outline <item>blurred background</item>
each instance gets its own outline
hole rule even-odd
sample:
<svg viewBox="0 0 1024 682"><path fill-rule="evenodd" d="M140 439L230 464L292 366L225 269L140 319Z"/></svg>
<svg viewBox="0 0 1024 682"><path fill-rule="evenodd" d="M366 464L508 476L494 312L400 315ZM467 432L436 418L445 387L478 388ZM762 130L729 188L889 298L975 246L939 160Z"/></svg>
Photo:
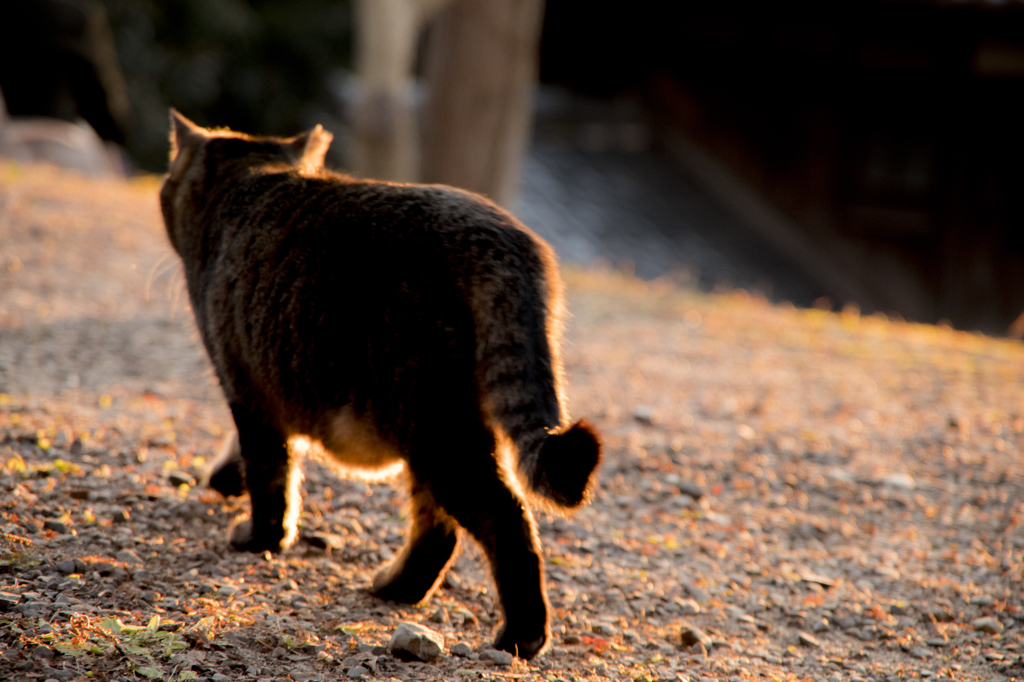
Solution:
<svg viewBox="0 0 1024 682"><path fill-rule="evenodd" d="M1024 20L1021 0L833 0L829 2L690 2L562 0L0 0L0 86L8 103L0 113L0 154L27 159L60 136L46 121L63 120L82 149L83 119L108 154L96 173L162 172L166 166L169 105L201 124L270 135L290 135L320 123L336 135L329 165L370 177L455 184L485 193L512 210L555 246L563 260L585 264L601 261L648 278L665 276L702 289L740 287L801 306L858 308L996 334L1024 335Z"/></svg>

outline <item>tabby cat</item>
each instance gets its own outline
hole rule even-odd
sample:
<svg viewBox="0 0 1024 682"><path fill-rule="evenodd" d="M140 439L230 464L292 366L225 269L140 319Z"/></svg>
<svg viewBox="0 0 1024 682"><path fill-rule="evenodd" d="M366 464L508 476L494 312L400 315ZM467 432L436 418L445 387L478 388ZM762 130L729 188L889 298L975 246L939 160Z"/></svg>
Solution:
<svg viewBox="0 0 1024 682"><path fill-rule="evenodd" d="M410 486L411 522L406 543L397 558L374 577L373 590L382 599L415 604L430 597L457 550L460 526L481 544L489 560L505 618L494 646L528 659L543 651L550 638L549 609L537 529L525 496L531 492L554 508L571 509L583 504L602 450L597 433L583 420L569 426L559 350L563 304L557 265L551 248L506 212L480 196L444 186L404 185L355 179L322 169L331 135L319 127L291 139L264 138L200 128L172 110L172 161L159 197L169 239L182 260L197 325L232 412L238 437L214 466L209 484L226 494L250 493L251 516L232 530L231 543L237 550L278 551L295 540L301 480L293 437L304 436L343 466L359 472L404 465Z"/></svg>

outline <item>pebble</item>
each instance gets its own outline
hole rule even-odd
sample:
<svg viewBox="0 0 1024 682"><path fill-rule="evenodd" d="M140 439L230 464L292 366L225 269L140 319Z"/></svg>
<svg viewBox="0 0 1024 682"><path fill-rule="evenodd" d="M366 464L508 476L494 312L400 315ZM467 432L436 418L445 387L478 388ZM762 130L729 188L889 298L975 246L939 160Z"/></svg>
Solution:
<svg viewBox="0 0 1024 682"><path fill-rule="evenodd" d="M902 473L896 473L886 476L881 480L881 484L886 487L897 489L908 490L916 489L916 482L910 475Z"/></svg>
<svg viewBox="0 0 1024 682"><path fill-rule="evenodd" d="M818 639L809 633L802 631L798 631L798 637L799 643L805 646L814 647L820 647L820 643Z"/></svg>
<svg viewBox="0 0 1024 682"><path fill-rule="evenodd" d="M439 656L444 646L444 637L439 633L419 624L406 622L398 625L388 645L388 652L403 660L418 660L426 662L431 662Z"/></svg>
<svg viewBox="0 0 1024 682"><path fill-rule="evenodd" d="M60 561L55 564L55 568L59 571L64 574L68 574L75 573L75 564L74 560L66 560Z"/></svg>
<svg viewBox="0 0 1024 682"><path fill-rule="evenodd" d="M712 639L700 629L691 625L684 625L681 630L681 641L682 645L688 647L697 644L703 645L705 649L712 649Z"/></svg>
<svg viewBox="0 0 1024 682"><path fill-rule="evenodd" d="M314 532L309 536L304 538L308 544L321 549L329 549L334 550L343 549L345 544L344 537L337 534L325 532Z"/></svg>
<svg viewBox="0 0 1024 682"><path fill-rule="evenodd" d="M473 658L475 654L472 648L467 644L463 642L458 642L450 647L450 654L464 658Z"/></svg>
<svg viewBox="0 0 1024 682"><path fill-rule="evenodd" d="M639 405L634 407L632 415L636 422L646 425L653 425L655 418L653 407L646 405Z"/></svg>
<svg viewBox="0 0 1024 682"><path fill-rule="evenodd" d="M214 673L211 678L215 682L230 682L231 678L223 673Z"/></svg>
<svg viewBox="0 0 1024 682"><path fill-rule="evenodd" d="M983 632L989 634L1000 634L1004 629L1004 625L1000 620L994 617L983 617L973 620L972 625L975 631Z"/></svg>
<svg viewBox="0 0 1024 682"><path fill-rule="evenodd" d="M33 658L40 659L50 659L54 658L54 654L53 650L48 647L44 645L39 645L32 650L32 654Z"/></svg>
<svg viewBox="0 0 1024 682"><path fill-rule="evenodd" d="M169 482L172 486L177 487L184 485L192 486L196 486L196 480L190 475L184 472L178 471L171 471L168 475Z"/></svg>
<svg viewBox="0 0 1024 682"><path fill-rule="evenodd" d="M695 599L684 599L676 598L674 601L678 606L682 615L689 616L696 615L701 612L701 608Z"/></svg>
<svg viewBox="0 0 1024 682"><path fill-rule="evenodd" d="M563 638L563 644L570 645L578 645L582 643L581 637L575 634L566 634Z"/></svg>
<svg viewBox="0 0 1024 682"><path fill-rule="evenodd" d="M233 597L239 592L239 588L233 585L224 585L217 589L217 594L228 598Z"/></svg>
<svg viewBox="0 0 1024 682"><path fill-rule="evenodd" d="M682 482L678 484L680 492L691 497L695 500L699 500L704 497L704 492L702 488L694 483L688 482Z"/></svg>
<svg viewBox="0 0 1024 682"><path fill-rule="evenodd" d="M616 635L616 629L607 623L596 622L592 624L591 629L593 633L603 637L610 637Z"/></svg>
<svg viewBox="0 0 1024 682"><path fill-rule="evenodd" d="M66 534L70 532L70 527L66 524L57 520L47 519L44 523L44 528L45 528L59 534Z"/></svg>
<svg viewBox="0 0 1024 682"><path fill-rule="evenodd" d="M488 650L481 651L479 656L481 661L489 661L501 666L509 666L512 664L514 657L510 653L503 651L491 649L486 649Z"/></svg>
<svg viewBox="0 0 1024 682"><path fill-rule="evenodd" d="M141 564L143 563L141 559L134 551L127 549L122 549L115 554L115 558L118 562L133 564Z"/></svg>
<svg viewBox="0 0 1024 682"><path fill-rule="evenodd" d="M357 679L369 674L369 670L360 665L349 668L346 672L347 677Z"/></svg>

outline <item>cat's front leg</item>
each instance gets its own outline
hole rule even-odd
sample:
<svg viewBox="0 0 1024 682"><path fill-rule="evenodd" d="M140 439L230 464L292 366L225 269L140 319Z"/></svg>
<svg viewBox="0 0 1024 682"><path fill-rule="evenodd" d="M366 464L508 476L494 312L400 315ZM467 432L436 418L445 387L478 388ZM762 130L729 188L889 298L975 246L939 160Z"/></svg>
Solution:
<svg viewBox="0 0 1024 682"><path fill-rule="evenodd" d="M250 495L250 518L236 525L231 532L231 544L237 550L257 552L282 550L294 542L297 534L297 523L301 508L301 475L296 458L289 450L284 436L263 417L238 404L232 404L231 408L237 428L241 459L244 463L245 483Z"/></svg>

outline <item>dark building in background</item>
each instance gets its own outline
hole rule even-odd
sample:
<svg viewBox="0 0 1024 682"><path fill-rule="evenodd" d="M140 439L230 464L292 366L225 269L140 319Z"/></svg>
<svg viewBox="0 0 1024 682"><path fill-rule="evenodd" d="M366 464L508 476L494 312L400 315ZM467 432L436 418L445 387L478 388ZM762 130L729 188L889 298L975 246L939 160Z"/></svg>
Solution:
<svg viewBox="0 0 1024 682"><path fill-rule="evenodd" d="M843 304L853 290L862 309L889 311L920 321L950 320L956 327L999 333L1024 331L1013 325L1024 306L1024 1L962 1L705 2L669 3L646 0L628 4L575 0L548 0L541 59L542 81L603 97L630 90L641 93L658 125L654 136L668 155L692 148L714 161L786 218L778 244L801 244L795 259L813 269L815 257L850 286L822 290ZM742 195L727 189L717 192L722 202L743 203ZM758 222L757 212L745 211L748 220ZM671 144L677 135L687 142L682 146ZM770 232L780 225L752 226Z"/></svg>

